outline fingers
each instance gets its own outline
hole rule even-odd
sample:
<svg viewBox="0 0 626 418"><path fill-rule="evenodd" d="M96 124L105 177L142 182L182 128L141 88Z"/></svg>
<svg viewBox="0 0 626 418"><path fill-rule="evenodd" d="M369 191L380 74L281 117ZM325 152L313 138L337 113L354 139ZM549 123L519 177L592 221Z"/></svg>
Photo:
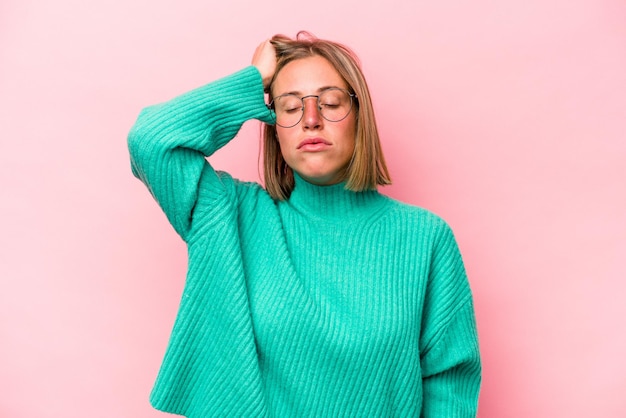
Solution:
<svg viewBox="0 0 626 418"><path fill-rule="evenodd" d="M263 79L263 84L266 89L274 74L276 67L276 52L274 47L268 39L257 46L252 59L252 63L259 71Z"/></svg>

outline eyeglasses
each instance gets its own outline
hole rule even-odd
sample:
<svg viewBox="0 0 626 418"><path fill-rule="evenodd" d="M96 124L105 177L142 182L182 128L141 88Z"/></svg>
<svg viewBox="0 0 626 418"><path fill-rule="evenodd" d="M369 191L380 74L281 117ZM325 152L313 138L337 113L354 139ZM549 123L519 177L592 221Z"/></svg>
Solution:
<svg viewBox="0 0 626 418"><path fill-rule="evenodd" d="M276 97L267 105L269 109L274 110L275 123L284 128L290 128L298 124L301 120L304 114L305 103L304 100L310 98L316 98L318 110L323 118L332 122L338 122L346 118L350 113L352 106L353 98L357 98L355 94L339 88L332 87L322 91L319 95L308 95L303 97L299 97L293 94L286 94Z"/></svg>

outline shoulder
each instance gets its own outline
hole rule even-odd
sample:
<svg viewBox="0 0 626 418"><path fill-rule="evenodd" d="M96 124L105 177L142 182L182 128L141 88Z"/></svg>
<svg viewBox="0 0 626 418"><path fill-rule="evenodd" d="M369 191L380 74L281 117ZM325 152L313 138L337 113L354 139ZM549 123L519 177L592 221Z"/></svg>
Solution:
<svg viewBox="0 0 626 418"><path fill-rule="evenodd" d="M387 197L387 211L386 222L397 232L401 234L410 240L414 240L432 251L436 251L442 248L457 248L458 246L455 235L449 223L440 215L426 208L410 204Z"/></svg>
<svg viewBox="0 0 626 418"><path fill-rule="evenodd" d="M277 203L269 194L262 185L254 181L246 181L233 178L226 173L220 173L226 180L232 183L233 196L240 211L246 212L250 211L254 212L265 211L276 209Z"/></svg>
<svg viewBox="0 0 626 418"><path fill-rule="evenodd" d="M390 197L386 197L389 210L390 213L394 218L419 225L423 227L430 228L439 233L447 231L451 232L451 229L448 223L439 215L430 210L423 207L410 204L394 199Z"/></svg>
<svg viewBox="0 0 626 418"><path fill-rule="evenodd" d="M212 181L217 181L228 197L228 199L237 204L259 200L269 203L273 203L273 200L263 187L262 185L256 182L237 179L227 172L218 170L215 173L215 179Z"/></svg>
<svg viewBox="0 0 626 418"><path fill-rule="evenodd" d="M227 172L218 170L214 171L208 163L204 168L204 172L198 188L198 197L194 213L195 216L202 215L206 215L212 218L221 214L225 217L228 213L235 215L243 210L248 211L259 209L259 205L264 206L270 205L274 206L273 200L260 184L252 181L243 181L236 178Z"/></svg>
<svg viewBox="0 0 626 418"><path fill-rule="evenodd" d="M259 183L239 180L227 172L223 171L215 171L206 167L207 172L198 188L198 197L193 212L193 228L196 235L202 235L207 228L229 228L235 225L248 225L258 221L269 221L275 217L276 205L270 196Z"/></svg>

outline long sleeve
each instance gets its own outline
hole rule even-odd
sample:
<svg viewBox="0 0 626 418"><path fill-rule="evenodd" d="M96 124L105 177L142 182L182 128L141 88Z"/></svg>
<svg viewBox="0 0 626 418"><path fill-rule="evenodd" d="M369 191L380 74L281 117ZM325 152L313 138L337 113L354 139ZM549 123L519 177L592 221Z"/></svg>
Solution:
<svg viewBox="0 0 626 418"><path fill-rule="evenodd" d="M423 379L423 417L476 417L477 406L481 377L481 368L479 350L472 298L463 263L455 240L449 227L445 225L442 229L434 249L432 263L424 309L421 356Z"/></svg>
<svg viewBox="0 0 626 418"><path fill-rule="evenodd" d="M131 165L134 175L144 182L167 216L176 231L185 239L191 227L193 210L198 200L198 185L202 176L212 176L214 179L204 179L219 189L220 181L205 159L232 139L246 120L257 119L271 122L269 110L265 107L261 75L255 67L250 66L238 72L175 98L165 103L146 108L140 114L128 137L128 144L131 157Z"/></svg>
<svg viewBox="0 0 626 418"><path fill-rule="evenodd" d="M189 267L178 313L164 358L150 397L151 404L157 409L194 418L221 416L263 416L265 406L255 344L242 256L238 219L241 214L238 202L242 195L252 200L259 198L266 206L264 213L270 212L273 203L268 195L264 195L260 186L238 182L225 173L215 172L205 158L232 139L245 121L254 118L264 120L270 116L264 102L261 76L253 66L183 95L163 104L144 109L128 137L133 173L146 184L176 230L187 243Z"/></svg>

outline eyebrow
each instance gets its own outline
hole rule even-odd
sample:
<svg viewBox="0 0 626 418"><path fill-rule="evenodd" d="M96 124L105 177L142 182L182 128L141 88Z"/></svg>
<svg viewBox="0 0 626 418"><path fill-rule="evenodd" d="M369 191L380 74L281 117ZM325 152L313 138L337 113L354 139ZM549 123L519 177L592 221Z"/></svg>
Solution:
<svg viewBox="0 0 626 418"><path fill-rule="evenodd" d="M332 88L336 88L344 90L346 88L334 85L330 85L328 86L324 86L317 89L316 93L320 93L324 91ZM299 96L303 96L303 93L300 91L290 91L278 95L275 97L277 97L289 94Z"/></svg>

